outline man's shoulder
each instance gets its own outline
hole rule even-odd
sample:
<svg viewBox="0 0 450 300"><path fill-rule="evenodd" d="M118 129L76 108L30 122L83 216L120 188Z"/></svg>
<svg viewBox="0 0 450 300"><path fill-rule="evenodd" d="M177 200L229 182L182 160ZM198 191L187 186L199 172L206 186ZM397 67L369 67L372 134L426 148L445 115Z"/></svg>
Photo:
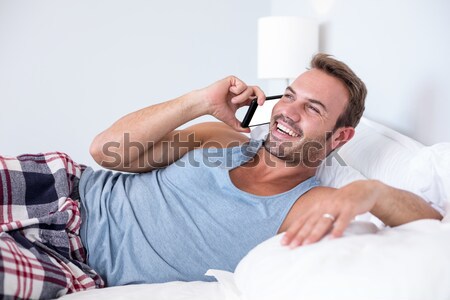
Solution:
<svg viewBox="0 0 450 300"><path fill-rule="evenodd" d="M336 190L335 188L324 186L319 185L312 188L311 188L309 192L304 194L304 196L310 197L327 196L331 193Z"/></svg>
<svg viewBox="0 0 450 300"><path fill-rule="evenodd" d="M244 134L236 131L231 127L221 122L205 122L196 124L188 128L196 135L201 136L202 141L202 148L228 148L240 145L249 141L250 138Z"/></svg>
<svg viewBox="0 0 450 300"><path fill-rule="evenodd" d="M285 219L280 227L279 233L286 231L288 227L300 217L302 216L304 212L311 210L311 205L315 205L316 203L320 203L319 199L332 196L331 194L335 189L323 186L317 186L312 188L307 192L301 195L291 208Z"/></svg>

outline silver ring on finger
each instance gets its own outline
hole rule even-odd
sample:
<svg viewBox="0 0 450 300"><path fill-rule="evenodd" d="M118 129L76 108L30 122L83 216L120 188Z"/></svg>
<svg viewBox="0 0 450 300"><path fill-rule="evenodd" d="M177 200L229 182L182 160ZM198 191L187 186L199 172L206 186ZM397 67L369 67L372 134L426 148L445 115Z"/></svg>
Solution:
<svg viewBox="0 0 450 300"><path fill-rule="evenodd" d="M330 220L333 222L335 222L336 219L335 216L331 215L333 214L326 213L322 215L322 217Z"/></svg>

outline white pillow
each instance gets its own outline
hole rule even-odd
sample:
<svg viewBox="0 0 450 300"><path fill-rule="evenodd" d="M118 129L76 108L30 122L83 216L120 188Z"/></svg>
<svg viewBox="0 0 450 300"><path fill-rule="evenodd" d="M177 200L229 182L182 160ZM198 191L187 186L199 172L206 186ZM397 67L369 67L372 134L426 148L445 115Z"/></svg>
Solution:
<svg viewBox="0 0 450 300"><path fill-rule="evenodd" d="M240 262L235 271L235 281L244 299L249 300L279 299L350 300L370 299L397 300L450 299L450 235L450 224L445 224L435 220L420 220L393 228L386 228L375 234L367 234L353 235L362 226L367 226L367 223L354 223L346 232L346 237L330 240L325 239L317 243L291 250L279 244L282 234L276 236L257 246ZM363 232L374 232L369 225Z"/></svg>
<svg viewBox="0 0 450 300"><path fill-rule="evenodd" d="M450 143L442 143L427 147L423 147L415 156L411 161L409 165L408 176L408 184L411 186L406 188L420 195L433 204L433 206L443 214L445 213L444 209L448 210L450 203Z"/></svg>
<svg viewBox="0 0 450 300"><path fill-rule="evenodd" d="M400 188L406 185L405 172L413 158L423 146L423 145L414 140L399 133L378 123L362 118L360 123L356 128L355 136L338 151L339 156L348 164L355 168L368 178L383 180L386 183Z"/></svg>
<svg viewBox="0 0 450 300"><path fill-rule="evenodd" d="M355 168L366 177L372 179L377 179L391 186L410 191L422 197L441 213L445 213L444 209L450 197L450 186L445 187L444 182L450 178L450 144L437 144L428 148L412 139L378 123L362 118L360 123L356 129L355 137L336 152L347 164Z"/></svg>

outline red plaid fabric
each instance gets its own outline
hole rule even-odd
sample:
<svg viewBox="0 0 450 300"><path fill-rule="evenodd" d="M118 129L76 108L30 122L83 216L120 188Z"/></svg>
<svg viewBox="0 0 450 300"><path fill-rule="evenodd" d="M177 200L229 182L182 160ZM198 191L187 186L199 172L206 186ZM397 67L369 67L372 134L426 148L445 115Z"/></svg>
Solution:
<svg viewBox="0 0 450 300"><path fill-rule="evenodd" d="M78 181L85 167L74 162L66 154L58 152L33 155L28 154L15 157L0 157L0 294L3 299L50 299L69 293L104 286L104 282L96 272L85 263L85 250L79 236L81 220L79 209Z"/></svg>

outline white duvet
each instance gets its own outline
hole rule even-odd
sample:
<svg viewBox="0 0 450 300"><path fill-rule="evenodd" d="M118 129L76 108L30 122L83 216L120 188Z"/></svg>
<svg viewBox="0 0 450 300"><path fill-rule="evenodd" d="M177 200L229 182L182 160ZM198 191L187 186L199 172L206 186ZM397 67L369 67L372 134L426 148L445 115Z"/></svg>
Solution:
<svg viewBox="0 0 450 300"><path fill-rule="evenodd" d="M120 286L86 291L64 296L58 299L67 300L117 300L121 299L132 300L140 300L144 299L159 300L226 300L233 299L235 293L234 289L234 283L232 278L233 274L228 272L216 270L211 270L208 274L215 275L221 282L202 282L198 281L192 282L183 282L177 281L158 284L147 284ZM230 282L232 285L230 288Z"/></svg>
<svg viewBox="0 0 450 300"><path fill-rule="evenodd" d="M356 222L351 225L343 238L332 240L325 239L318 243L292 250L280 245L280 235L274 237L256 247L240 262L234 274L225 271L211 270L207 273L216 277L219 282L173 282L161 284L134 285L95 290L64 296L64 300L99 299L121 299L220 300L303 299L331 299L335 300L344 299L422 300L426 299L441 300L450 300L450 221L421 220L393 228L387 228L379 231L368 223Z"/></svg>
<svg viewBox="0 0 450 300"><path fill-rule="evenodd" d="M261 299L348 299L418 300L429 299L450 299L450 223L444 223L434 220L421 220L393 228L386 228L374 234L355 235L352 231L358 230L360 226L355 223L344 238L332 240L323 240L322 242L293 250L289 250L279 246L280 235L271 239L255 248L241 262L236 270L234 278L237 286L246 300Z"/></svg>

